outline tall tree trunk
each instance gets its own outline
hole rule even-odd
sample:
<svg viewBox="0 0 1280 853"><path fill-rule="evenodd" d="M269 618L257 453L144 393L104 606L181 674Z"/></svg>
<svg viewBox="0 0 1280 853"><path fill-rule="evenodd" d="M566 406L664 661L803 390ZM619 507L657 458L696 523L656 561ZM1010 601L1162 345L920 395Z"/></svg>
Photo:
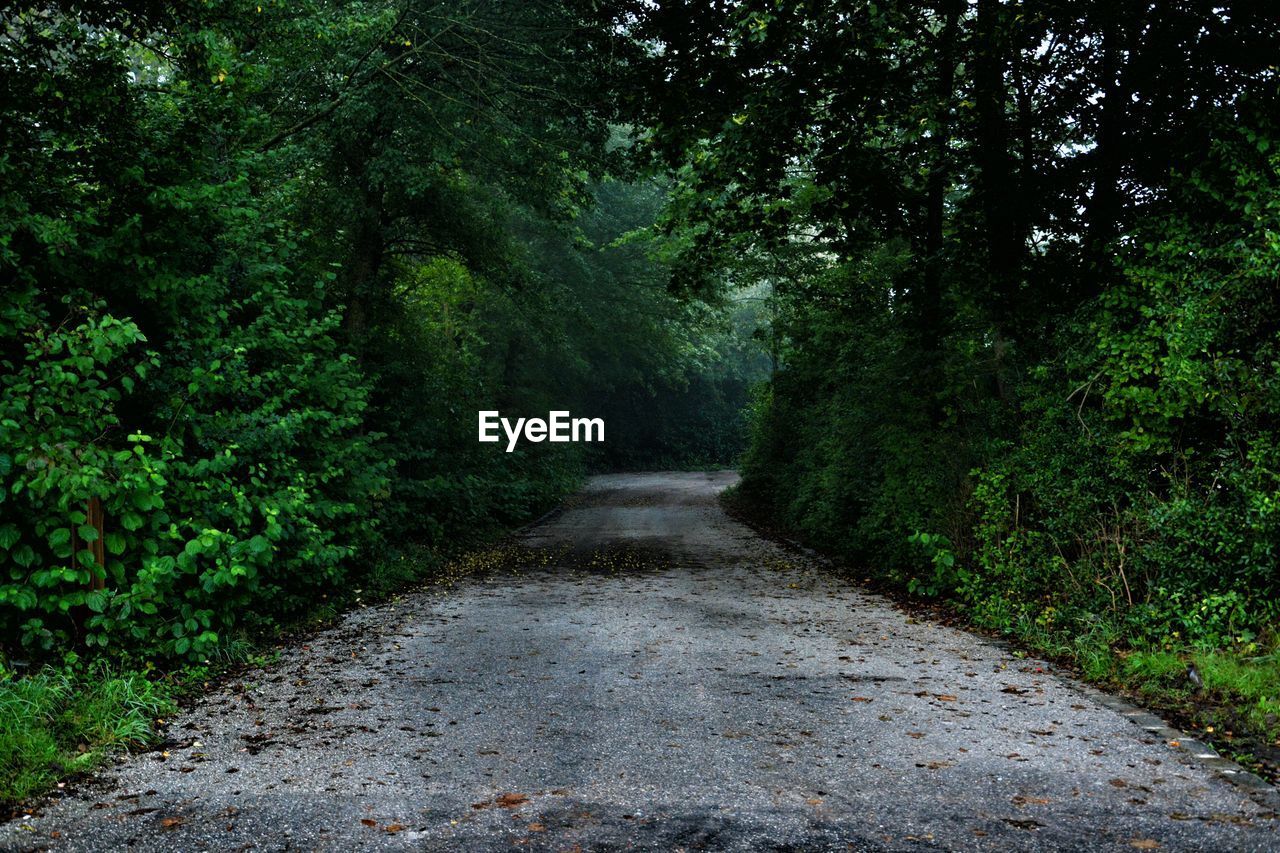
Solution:
<svg viewBox="0 0 1280 853"><path fill-rule="evenodd" d="M944 245L945 197L951 165L948 151L951 138L951 111L955 94L956 46L958 23L964 0L943 0L940 6L943 21L938 44L934 99L935 119L930 171L927 179L923 278L917 300L918 321L925 348L934 348L944 332L942 301L942 253Z"/></svg>
<svg viewBox="0 0 1280 853"><path fill-rule="evenodd" d="M1124 200L1120 185L1123 166L1129 157L1130 143L1125 132L1130 120L1130 104L1136 55L1141 48L1148 22L1157 20L1161 4L1148 5L1144 3L1103 4L1099 83L1102 95L1095 145L1092 193L1086 211L1085 257L1095 270L1084 279L1090 287L1080 296L1087 298L1097 294L1106 285L1114 270L1109 260L1112 244L1119 235L1123 224Z"/></svg>
<svg viewBox="0 0 1280 853"><path fill-rule="evenodd" d="M384 212L376 193L366 192L363 199L361 214L354 226L351 254L347 269L347 302L344 324L348 338L359 352L368 321L369 304L376 296L385 250Z"/></svg>
<svg viewBox="0 0 1280 853"><path fill-rule="evenodd" d="M387 213L382 190L370 173L370 166L376 153L382 150L387 126L380 113L359 133L353 135L351 145L344 153L348 160L348 172L354 185L351 189L358 201L352 213L351 251L344 275L346 306L344 327L358 357L362 347L361 342L367 326L370 303L377 300L383 261L385 257L387 238Z"/></svg>
<svg viewBox="0 0 1280 853"><path fill-rule="evenodd" d="M1008 46L1004 32L1003 9L998 0L978 0L974 60L974 83L977 119L977 161L979 174L976 187L982 214L983 240L986 246L988 287L985 301L996 329L1007 337L1017 312L1018 292L1025 242L1022 224L1020 190L1010 154L1010 137L1006 110L1007 92L1005 74Z"/></svg>
<svg viewBox="0 0 1280 853"><path fill-rule="evenodd" d="M1120 160L1120 131L1125 108L1119 86L1120 40L1118 13L1108 9L1103 27L1100 79L1102 98L1094 156L1096 164L1091 197L1087 212L1087 251L1094 258L1098 258L1116 236L1118 223Z"/></svg>

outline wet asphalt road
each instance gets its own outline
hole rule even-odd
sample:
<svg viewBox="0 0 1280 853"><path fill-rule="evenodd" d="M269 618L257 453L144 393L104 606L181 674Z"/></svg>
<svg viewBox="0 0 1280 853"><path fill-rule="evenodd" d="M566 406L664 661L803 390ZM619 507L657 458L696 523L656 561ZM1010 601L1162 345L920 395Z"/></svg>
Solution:
<svg viewBox="0 0 1280 853"><path fill-rule="evenodd" d="M1270 790L1243 790L1139 714L1055 675L1050 664L1014 656L998 643L906 615L726 517L714 498L732 473L615 475L596 478L566 511L524 534L518 571L499 571L355 612L333 628L285 651L279 663L218 690L172 725L167 749L134 757L31 816L0 826L0 846L10 849L274 850L375 848L445 850L793 850L1280 849Z"/></svg>

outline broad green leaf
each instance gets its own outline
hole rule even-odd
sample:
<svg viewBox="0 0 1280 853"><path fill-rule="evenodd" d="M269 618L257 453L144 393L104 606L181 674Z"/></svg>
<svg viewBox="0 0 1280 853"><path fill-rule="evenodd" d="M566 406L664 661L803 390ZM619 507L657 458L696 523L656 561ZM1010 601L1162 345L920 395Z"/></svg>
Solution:
<svg viewBox="0 0 1280 853"><path fill-rule="evenodd" d="M105 545L108 552L114 555L118 555L123 554L126 548L126 537L121 533L117 531L107 532L105 539Z"/></svg>
<svg viewBox="0 0 1280 853"><path fill-rule="evenodd" d="M22 544L12 551L11 556L15 563L25 568L29 568L35 561L36 556L34 551L30 545Z"/></svg>

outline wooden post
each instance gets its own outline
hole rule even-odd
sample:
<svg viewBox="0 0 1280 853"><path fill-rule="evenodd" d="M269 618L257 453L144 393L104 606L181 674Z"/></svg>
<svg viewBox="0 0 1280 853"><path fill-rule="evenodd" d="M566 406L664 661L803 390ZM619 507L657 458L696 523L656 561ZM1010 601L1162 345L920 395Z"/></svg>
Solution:
<svg viewBox="0 0 1280 853"><path fill-rule="evenodd" d="M86 524L94 528L97 533L96 540L87 544L96 564L96 569L91 569L88 590L105 590L105 569L104 512L100 499L94 496L88 500L86 510ZM87 606L81 605L71 609L70 616L79 635L83 638L86 622L92 613ZM80 542L76 524L71 524L72 567L78 570L80 566L77 556L80 550Z"/></svg>

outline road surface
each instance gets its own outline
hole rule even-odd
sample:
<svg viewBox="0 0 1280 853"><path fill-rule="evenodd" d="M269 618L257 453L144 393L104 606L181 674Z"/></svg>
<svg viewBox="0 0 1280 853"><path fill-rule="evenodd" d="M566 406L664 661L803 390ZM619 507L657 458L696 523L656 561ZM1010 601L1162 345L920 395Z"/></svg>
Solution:
<svg viewBox="0 0 1280 853"><path fill-rule="evenodd" d="M716 499L730 472L598 476L565 511L528 531L503 559L513 566L353 612L341 624L286 651L278 663L217 690L171 726L166 750L137 755L37 813L2 827L0 844L12 848L185 850L384 849L489 850L795 850L1278 849L1271 789L1249 790L1227 780L1233 765L1203 758L1151 718L1058 676L1047 662L1017 657L999 643L911 616L726 517Z"/></svg>

